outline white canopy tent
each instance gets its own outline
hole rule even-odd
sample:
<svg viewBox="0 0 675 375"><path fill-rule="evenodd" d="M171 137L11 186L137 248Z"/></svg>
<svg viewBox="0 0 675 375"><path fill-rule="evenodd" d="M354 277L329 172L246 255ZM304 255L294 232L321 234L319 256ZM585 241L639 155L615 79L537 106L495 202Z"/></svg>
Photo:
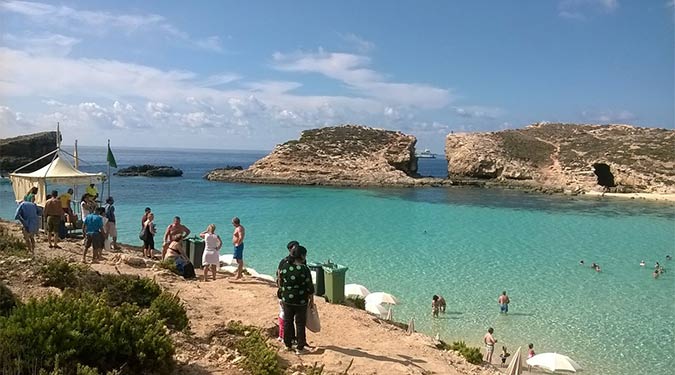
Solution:
<svg viewBox="0 0 675 375"><path fill-rule="evenodd" d="M105 181L106 177L104 173L85 173L75 168L67 159L63 157L61 149L58 149L53 152L54 156L50 164L38 170L28 173L16 173L18 170L10 174L10 177L16 201L21 201L27 192L33 187L38 187L39 193L35 198L35 203L44 206L47 184L69 185L67 186L96 184Z"/></svg>

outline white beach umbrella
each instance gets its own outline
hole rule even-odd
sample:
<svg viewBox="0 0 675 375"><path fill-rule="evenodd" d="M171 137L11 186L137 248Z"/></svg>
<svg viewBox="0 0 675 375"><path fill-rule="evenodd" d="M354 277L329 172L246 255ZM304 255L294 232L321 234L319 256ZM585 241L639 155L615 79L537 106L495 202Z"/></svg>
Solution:
<svg viewBox="0 0 675 375"><path fill-rule="evenodd" d="M372 303L368 303L368 301L365 305L365 310L370 313L375 315L381 318L387 314L387 309L383 306L380 304Z"/></svg>
<svg viewBox="0 0 675 375"><path fill-rule="evenodd" d="M393 311L391 307L389 307L389 308L386 315L385 320L389 321L393 321Z"/></svg>
<svg viewBox="0 0 675 375"><path fill-rule="evenodd" d="M369 291L365 286L358 284L346 284L345 287L344 292L345 296L352 296L364 298L371 293Z"/></svg>
<svg viewBox="0 0 675 375"><path fill-rule="evenodd" d="M521 361L521 348L520 346L512 358L507 369L507 375L518 375L522 374L523 371Z"/></svg>
<svg viewBox="0 0 675 375"><path fill-rule="evenodd" d="M220 270L222 272L234 274L237 272L237 267L235 266L223 266L225 267L221 267Z"/></svg>
<svg viewBox="0 0 675 375"><path fill-rule="evenodd" d="M225 265L235 265L237 264L235 260L234 262L233 255L234 254L223 254L225 255L220 255L219 260L219 261Z"/></svg>
<svg viewBox="0 0 675 375"><path fill-rule="evenodd" d="M382 292L374 292L376 293L371 293L365 297L366 303L383 304L397 304L398 302L396 298L392 295L388 293Z"/></svg>
<svg viewBox="0 0 675 375"><path fill-rule="evenodd" d="M254 277L259 275L259 274L255 269L246 267L248 268L244 268L249 274L250 275Z"/></svg>
<svg viewBox="0 0 675 375"><path fill-rule="evenodd" d="M569 357L558 353L543 353L534 356L526 360L526 363L531 366L545 369L554 372L576 372L582 369L582 367Z"/></svg>

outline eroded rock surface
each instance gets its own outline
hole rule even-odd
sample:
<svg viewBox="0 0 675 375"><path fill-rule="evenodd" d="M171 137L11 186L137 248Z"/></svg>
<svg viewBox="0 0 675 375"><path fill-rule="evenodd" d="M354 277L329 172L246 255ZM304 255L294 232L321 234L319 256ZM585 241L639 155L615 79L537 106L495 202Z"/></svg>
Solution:
<svg viewBox="0 0 675 375"><path fill-rule="evenodd" d="M211 172L205 177L210 180L271 183L311 185L362 186L404 186L425 183L426 179L417 179L417 160L415 156L416 137L399 132L352 125L329 127L304 131L299 140L292 140L278 146L267 156L261 159L244 171L219 169Z"/></svg>
<svg viewBox="0 0 675 375"><path fill-rule="evenodd" d="M44 132L3 139L0 139L0 174L6 175L26 164L27 164L56 149L57 132L54 131L50 132ZM26 168L21 170L21 172L31 172L45 166L51 162L52 158L48 157Z"/></svg>
<svg viewBox="0 0 675 375"><path fill-rule="evenodd" d="M507 181L524 180L543 186L574 191L596 190L604 187L612 191L631 192L675 193L675 130L636 127L628 125L598 125L552 124L538 123L522 129L485 133L458 133L448 135L446 139L446 153L449 175Z"/></svg>

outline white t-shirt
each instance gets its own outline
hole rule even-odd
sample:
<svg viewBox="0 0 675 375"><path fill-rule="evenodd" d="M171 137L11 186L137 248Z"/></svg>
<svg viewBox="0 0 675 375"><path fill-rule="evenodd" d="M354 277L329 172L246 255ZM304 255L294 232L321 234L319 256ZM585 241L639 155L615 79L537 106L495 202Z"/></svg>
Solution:
<svg viewBox="0 0 675 375"><path fill-rule="evenodd" d="M216 234L206 233L204 237L206 251L217 251L217 248L219 244L218 237Z"/></svg>
<svg viewBox="0 0 675 375"><path fill-rule="evenodd" d="M86 203L85 201L81 201L80 204L80 208L82 219L82 221L84 221L86 217L90 212L86 209Z"/></svg>

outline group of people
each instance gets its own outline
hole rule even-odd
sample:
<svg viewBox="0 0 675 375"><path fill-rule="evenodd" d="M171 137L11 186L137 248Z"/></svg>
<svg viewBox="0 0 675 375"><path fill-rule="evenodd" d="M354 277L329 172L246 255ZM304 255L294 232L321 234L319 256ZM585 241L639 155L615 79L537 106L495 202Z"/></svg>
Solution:
<svg viewBox="0 0 675 375"><path fill-rule="evenodd" d="M161 254L161 259L174 261L178 270L185 276L186 270L192 268L192 272L188 271L188 275L194 271L194 267L191 263L183 247L183 241L191 234L191 230L186 226L182 224L180 216L175 216L172 223L165 229ZM219 252L223 245L221 237L216 232L216 224L210 224L198 236L204 240L205 248L202 256L203 274L203 280L208 282L208 273L211 272L212 280L216 280L216 272L220 262ZM158 231L154 222L155 216L150 207L146 207L141 220L141 230L138 237L143 241L143 248L144 256L148 258L154 258L156 253L154 237ZM231 222L234 228L232 239L234 253L233 258L237 263L236 279L241 279L243 275L244 263L243 258L245 230L238 217L234 217Z"/></svg>
<svg viewBox="0 0 675 375"><path fill-rule="evenodd" d="M32 187L26 194L22 202L20 202L15 213L15 219L21 223L24 238L29 251L34 254L35 248L35 236L38 232L40 227L40 217L45 216L45 230L49 247L60 249L59 240L66 236L66 222L77 223L71 204L73 188L60 195L56 189L46 195L47 200L42 208L35 204L35 197L39 192L37 187ZM93 183L87 189L92 195L88 193L84 195L82 201L87 203L80 206L81 214L81 224L84 241L83 261L86 261L86 254L89 247L93 247L95 261L101 259L101 253L109 236L112 238L111 248L118 249L114 201L113 197L108 197L104 206L98 207L94 199L99 196Z"/></svg>
<svg viewBox="0 0 675 375"><path fill-rule="evenodd" d="M596 271L597 272L601 272L601 269L599 265L595 262L593 262L590 267L592 269ZM579 265L583 266L585 265L585 261L583 259L579 261Z"/></svg>
<svg viewBox="0 0 675 375"><path fill-rule="evenodd" d="M652 275L655 279L657 278L666 271L664 267L662 267L658 261L656 261L654 266L654 270L652 274ZM666 255L666 260L671 260L672 258L668 255L667 257ZM644 267L644 260L639 264Z"/></svg>
<svg viewBox="0 0 675 375"><path fill-rule="evenodd" d="M485 361L492 363L492 357L497 340L494 336L494 329L490 326L483 338L486 350ZM510 354L507 350L507 346L502 346L502 353L500 354L501 364L502 368L506 365L506 361ZM528 343L528 349L527 358L529 359L535 356L534 346L532 343Z"/></svg>

